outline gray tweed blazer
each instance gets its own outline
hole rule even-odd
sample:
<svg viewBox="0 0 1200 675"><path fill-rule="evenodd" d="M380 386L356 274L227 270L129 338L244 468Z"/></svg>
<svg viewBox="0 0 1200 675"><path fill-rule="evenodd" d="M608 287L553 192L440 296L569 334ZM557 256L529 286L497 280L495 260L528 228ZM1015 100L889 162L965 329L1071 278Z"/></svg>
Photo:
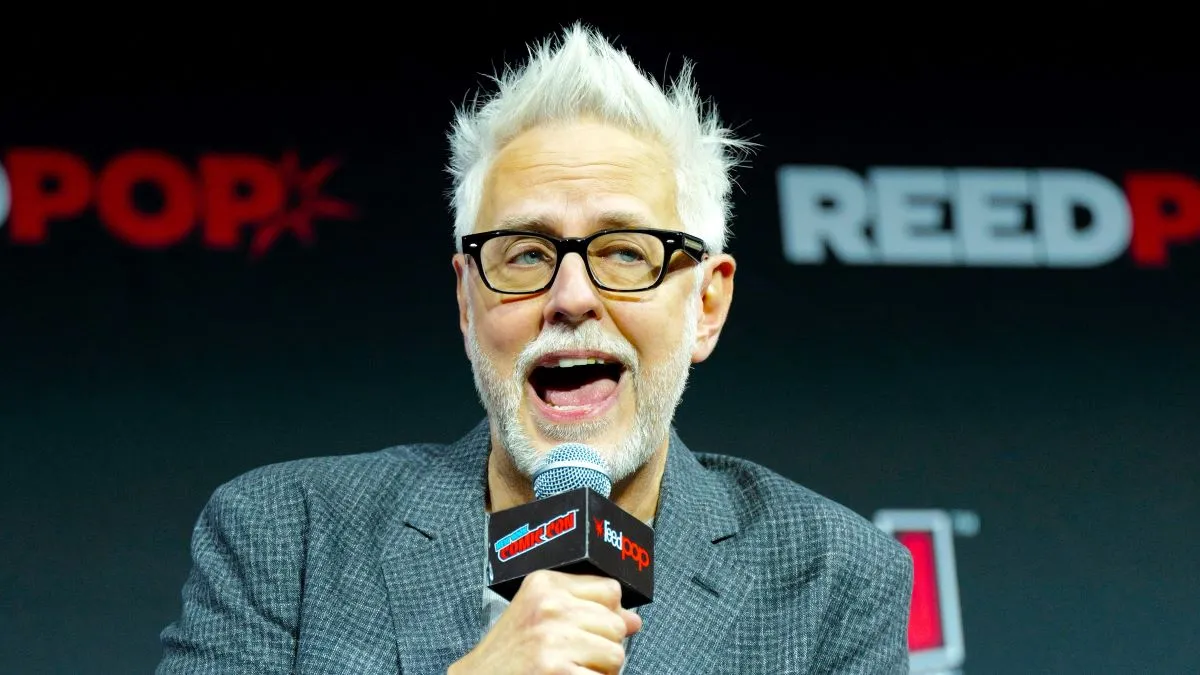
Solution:
<svg viewBox="0 0 1200 675"><path fill-rule="evenodd" d="M490 444L486 421L452 445L405 445L367 454L306 459L258 468L218 488L198 519L191 548L193 565L182 591L182 616L160 633L164 652L158 674L329 673L364 675L441 673L477 643L483 631L486 459ZM908 552L862 517L762 467L738 458L691 453L673 429L655 529L656 585L653 604L642 608L644 628L628 642L626 674L824 673L907 674L907 624L912 574Z"/></svg>

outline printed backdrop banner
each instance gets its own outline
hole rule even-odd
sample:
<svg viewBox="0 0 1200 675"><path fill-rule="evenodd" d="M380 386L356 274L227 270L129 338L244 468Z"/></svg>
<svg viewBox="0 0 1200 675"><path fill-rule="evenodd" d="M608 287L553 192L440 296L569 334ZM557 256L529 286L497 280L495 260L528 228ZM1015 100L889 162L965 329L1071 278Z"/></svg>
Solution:
<svg viewBox="0 0 1200 675"><path fill-rule="evenodd" d="M739 175L731 251L739 261L733 310L714 358L696 367L676 423L693 449L748 457L850 507L905 543L917 567L909 642L915 669L987 673L1195 672L1199 667L1200 452L1200 318L1200 141L1190 80L1180 75L1100 80L1092 71L940 68L897 51L879 67L854 67L760 32L674 31L598 21L655 74L677 70L681 53L697 61L696 78L730 124L762 145ZM482 418L456 318L444 135L455 104L493 68L563 22L537 19L510 31L470 25L437 48L378 35L340 50L291 50L267 40L241 49L237 68L206 62L188 43L100 58L80 81L26 76L11 86L0 107L0 440L6 466L0 500L5 532L0 668L6 672L149 672L159 657L158 632L179 613L192 525L216 486L255 466L309 456L369 452L398 443L453 440ZM172 77L152 75L154 63L171 65Z"/></svg>

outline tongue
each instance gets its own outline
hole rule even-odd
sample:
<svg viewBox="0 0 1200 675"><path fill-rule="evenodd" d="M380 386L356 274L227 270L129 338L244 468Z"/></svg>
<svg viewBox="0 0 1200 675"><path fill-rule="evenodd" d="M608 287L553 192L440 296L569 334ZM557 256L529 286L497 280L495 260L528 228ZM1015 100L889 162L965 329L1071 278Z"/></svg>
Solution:
<svg viewBox="0 0 1200 675"><path fill-rule="evenodd" d="M543 398L548 404L558 407L584 406L597 404L612 394L617 385L617 381L607 378L600 378L585 384L568 388L551 386L546 388Z"/></svg>

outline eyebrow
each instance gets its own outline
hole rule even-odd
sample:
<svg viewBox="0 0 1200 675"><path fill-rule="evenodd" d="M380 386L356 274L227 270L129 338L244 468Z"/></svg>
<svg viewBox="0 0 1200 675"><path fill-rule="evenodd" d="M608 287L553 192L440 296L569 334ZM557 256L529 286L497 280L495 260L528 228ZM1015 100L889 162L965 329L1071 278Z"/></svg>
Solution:
<svg viewBox="0 0 1200 675"><path fill-rule="evenodd" d="M652 224L639 214L627 211L607 211L600 214L596 219L601 225L601 229L640 229L653 228ZM550 223L549 219L535 215L515 215L503 219L500 225L500 229L507 229L529 231L553 236L557 235L556 230Z"/></svg>

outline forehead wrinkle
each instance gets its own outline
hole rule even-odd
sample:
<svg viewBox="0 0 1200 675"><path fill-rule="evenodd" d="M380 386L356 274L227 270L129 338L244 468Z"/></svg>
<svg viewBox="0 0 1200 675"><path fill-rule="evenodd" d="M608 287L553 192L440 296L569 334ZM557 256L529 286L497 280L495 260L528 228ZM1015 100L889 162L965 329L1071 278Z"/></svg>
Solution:
<svg viewBox="0 0 1200 675"><path fill-rule="evenodd" d="M594 215L583 213L576 214L578 219L597 229L646 229L655 227L653 219L631 210L613 209L605 209ZM529 213L527 214L515 214L505 217L499 225L499 229L520 230L553 235L557 235L561 229L563 218L549 213ZM582 207L568 207L570 211L579 211Z"/></svg>
<svg viewBox="0 0 1200 675"><path fill-rule="evenodd" d="M633 164L627 166L611 162L584 162L576 165L533 163L502 176L498 175L492 187L502 186L507 181L520 187L544 193L564 193L577 199L586 199L598 193L609 192L621 192L640 185L650 174ZM575 172L589 172L585 175L576 175Z"/></svg>

